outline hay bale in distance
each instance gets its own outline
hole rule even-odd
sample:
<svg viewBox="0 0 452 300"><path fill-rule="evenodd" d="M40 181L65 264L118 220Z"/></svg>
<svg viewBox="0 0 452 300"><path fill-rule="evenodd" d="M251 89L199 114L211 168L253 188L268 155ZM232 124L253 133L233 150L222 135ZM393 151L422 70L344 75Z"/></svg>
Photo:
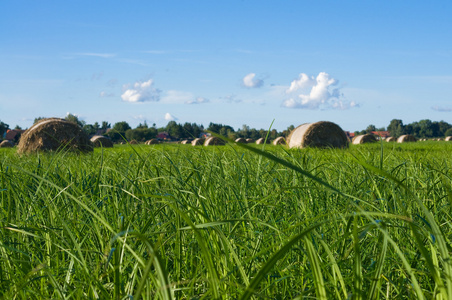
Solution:
<svg viewBox="0 0 452 300"><path fill-rule="evenodd" d="M191 142L192 146L203 145L205 140L204 138L197 138L195 139Z"/></svg>
<svg viewBox="0 0 452 300"><path fill-rule="evenodd" d="M386 140L386 142L395 142L398 140L394 137L388 137Z"/></svg>
<svg viewBox="0 0 452 300"><path fill-rule="evenodd" d="M225 143L222 139L212 136L210 137L208 137L204 142L204 146L210 146L225 145Z"/></svg>
<svg viewBox="0 0 452 300"><path fill-rule="evenodd" d="M60 149L67 149L80 152L88 152L93 151L93 147L87 134L78 124L63 119L55 118L46 118L48 119L43 119L33 125L22 134L18 146L18 153L31 153L39 151L54 151Z"/></svg>
<svg viewBox="0 0 452 300"><path fill-rule="evenodd" d="M452 136L447 136L445 139L445 141L452 141Z"/></svg>
<svg viewBox="0 0 452 300"><path fill-rule="evenodd" d="M246 141L248 143L254 143L254 139L250 138L247 138Z"/></svg>
<svg viewBox="0 0 452 300"><path fill-rule="evenodd" d="M145 145L159 144L159 141L156 139L149 139L151 140L147 140L145 143Z"/></svg>
<svg viewBox="0 0 452 300"><path fill-rule="evenodd" d="M287 138L287 143L290 148L303 148L307 147L326 148L344 148L348 147L348 139L345 133L337 124L326 121L321 121L319 122L302 124L294 129Z"/></svg>
<svg viewBox="0 0 452 300"><path fill-rule="evenodd" d="M136 145L138 144L138 141L134 140L131 140L129 143L129 144Z"/></svg>
<svg viewBox="0 0 452 300"><path fill-rule="evenodd" d="M360 135L355 137L352 142L354 144L374 143L378 141L377 140L376 137L372 134L363 134L365 135Z"/></svg>
<svg viewBox="0 0 452 300"><path fill-rule="evenodd" d="M236 140L235 138L235 143L247 143L246 139L242 138L237 138Z"/></svg>
<svg viewBox="0 0 452 300"><path fill-rule="evenodd" d="M258 144L264 144L265 141L267 145L268 143L269 145L270 141L269 139L265 140L265 138L261 138L257 139L255 143Z"/></svg>
<svg viewBox="0 0 452 300"><path fill-rule="evenodd" d="M4 141L0 142L0 148L12 148L14 145L11 141L7 140L2 140Z"/></svg>
<svg viewBox="0 0 452 300"><path fill-rule="evenodd" d="M286 145L286 141L284 137L280 136L282 137L278 137L274 140L272 142L273 145Z"/></svg>
<svg viewBox="0 0 452 300"><path fill-rule="evenodd" d="M412 135L404 135L400 136L397 140L398 143L412 142L416 142L418 140Z"/></svg>
<svg viewBox="0 0 452 300"><path fill-rule="evenodd" d="M109 148L113 147L113 142L108 138L104 136L96 135L98 136L93 136L91 139L92 144L93 142L94 147L98 147Z"/></svg>
<svg viewBox="0 0 452 300"><path fill-rule="evenodd" d="M182 144L188 144L191 142L188 140L183 140L179 143Z"/></svg>

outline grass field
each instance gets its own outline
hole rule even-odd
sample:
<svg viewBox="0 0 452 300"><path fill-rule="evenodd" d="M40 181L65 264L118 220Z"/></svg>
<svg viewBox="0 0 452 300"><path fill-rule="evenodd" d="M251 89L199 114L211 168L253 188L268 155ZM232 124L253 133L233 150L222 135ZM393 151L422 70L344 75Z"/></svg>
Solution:
<svg viewBox="0 0 452 300"><path fill-rule="evenodd" d="M287 150L281 147L254 145L247 149L238 146L194 147L187 145L125 145L107 149L96 149L93 154L79 155L64 152L24 156L17 156L14 149L0 149L0 299L315 299L452 299L451 237L452 173L452 142L420 142L410 144L379 143L371 145L351 145L349 149L307 149Z"/></svg>

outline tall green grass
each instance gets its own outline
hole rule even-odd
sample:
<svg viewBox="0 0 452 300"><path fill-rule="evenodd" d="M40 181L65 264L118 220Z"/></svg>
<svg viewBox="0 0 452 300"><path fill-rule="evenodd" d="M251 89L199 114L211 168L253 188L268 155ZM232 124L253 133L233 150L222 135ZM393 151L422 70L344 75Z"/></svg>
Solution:
<svg viewBox="0 0 452 300"><path fill-rule="evenodd" d="M353 145L348 149L302 149L292 150L271 146L230 145L217 147L193 147L189 145L121 146L110 149L98 149L92 154L78 155L64 151L18 157L12 149L0 149L0 299L11 299L272 299L450 299L452 292L450 251L452 188L451 182L452 146L446 143L428 143Z"/></svg>

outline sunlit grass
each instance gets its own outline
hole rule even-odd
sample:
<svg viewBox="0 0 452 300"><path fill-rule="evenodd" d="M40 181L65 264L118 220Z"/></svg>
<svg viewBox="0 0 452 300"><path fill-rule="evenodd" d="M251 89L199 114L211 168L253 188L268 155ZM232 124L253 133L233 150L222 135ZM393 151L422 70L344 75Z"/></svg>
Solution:
<svg viewBox="0 0 452 300"><path fill-rule="evenodd" d="M132 299L260 298L278 299L307 298L330 299L401 299L424 298L448 299L452 294L450 251L452 188L451 182L452 146L443 141L407 144L388 143L368 145L353 145L348 149L303 149L293 150L272 146L247 146L193 147L189 145L117 146L112 149L98 149L92 154L78 155L64 152L24 156L17 156L14 149L0 149L0 296L4 299L80 299Z"/></svg>

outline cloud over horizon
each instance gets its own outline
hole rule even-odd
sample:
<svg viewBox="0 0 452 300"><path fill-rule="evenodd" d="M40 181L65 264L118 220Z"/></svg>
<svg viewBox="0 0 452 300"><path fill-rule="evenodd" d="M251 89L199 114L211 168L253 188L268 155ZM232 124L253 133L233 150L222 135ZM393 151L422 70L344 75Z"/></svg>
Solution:
<svg viewBox="0 0 452 300"><path fill-rule="evenodd" d="M123 87L124 91L121 97L123 101L127 102L131 102L135 103L137 102L160 101L160 95L161 91L153 87L153 79L149 79L149 80L144 82L138 81L134 83L132 88L129 88L129 85L126 85Z"/></svg>
<svg viewBox="0 0 452 300"><path fill-rule="evenodd" d="M247 88L258 88L263 86L263 80L255 78L256 76L256 74L254 73L250 73L244 77L242 81L243 86Z"/></svg>
<svg viewBox="0 0 452 300"><path fill-rule="evenodd" d="M166 113L164 119L167 121L175 121L179 119L169 113Z"/></svg>
<svg viewBox="0 0 452 300"><path fill-rule="evenodd" d="M209 103L210 101L209 99L202 97L197 97L197 98L193 100L193 99L185 101L185 104L202 104Z"/></svg>
<svg viewBox="0 0 452 300"><path fill-rule="evenodd" d="M450 107L446 107L432 106L431 109L432 109L439 112L451 112L452 110L452 108Z"/></svg>
<svg viewBox="0 0 452 300"><path fill-rule="evenodd" d="M282 106L288 108L313 109L313 110L320 109L338 109L342 110L360 106L355 101L346 101L338 86L338 81L325 72L320 72L316 78L313 76L309 77L307 74L303 73L300 74L298 79L293 80L285 93L290 95L290 98L283 101Z"/></svg>

